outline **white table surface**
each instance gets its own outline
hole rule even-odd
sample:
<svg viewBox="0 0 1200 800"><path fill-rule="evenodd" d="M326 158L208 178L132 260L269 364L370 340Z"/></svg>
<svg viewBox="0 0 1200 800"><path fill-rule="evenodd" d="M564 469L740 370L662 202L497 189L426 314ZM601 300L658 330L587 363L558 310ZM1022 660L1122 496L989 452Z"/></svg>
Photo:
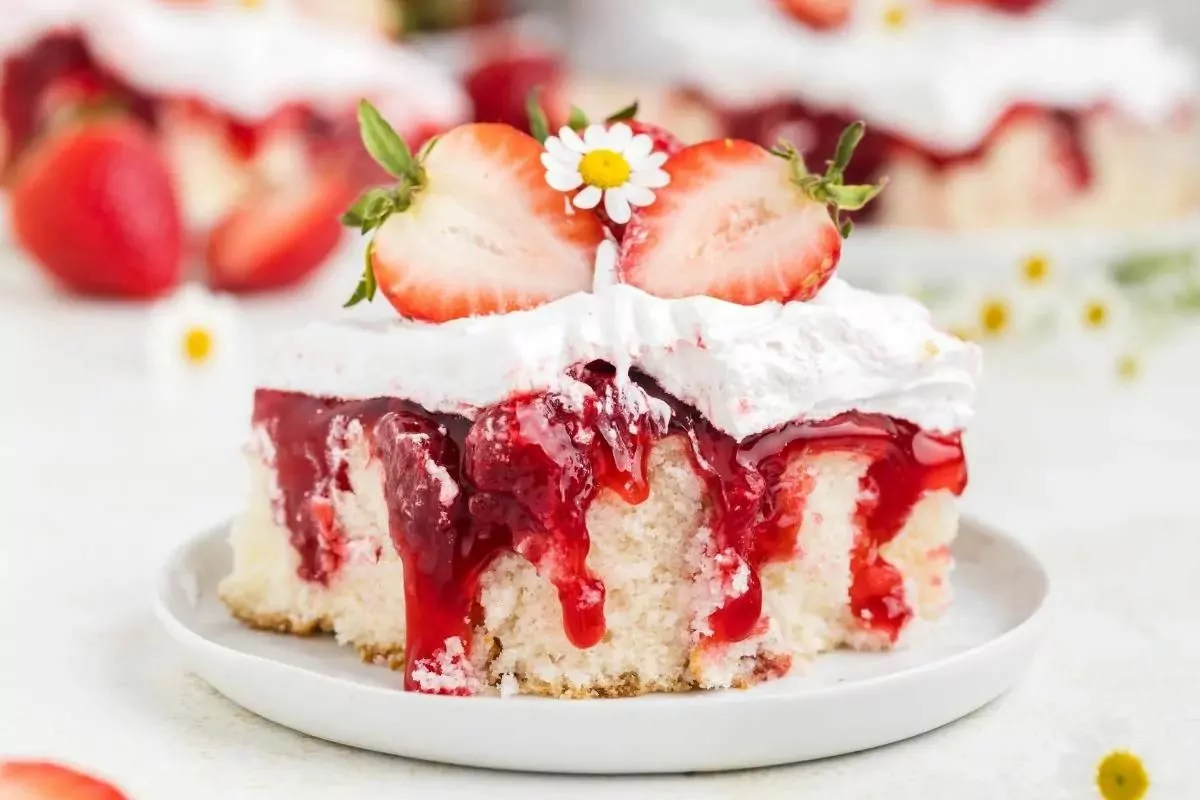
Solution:
<svg viewBox="0 0 1200 800"><path fill-rule="evenodd" d="M969 718L918 739L871 752L810 764L728 775L606 779L535 776L450 768L356 751L293 733L241 710L189 674L150 613L153 572L179 540L234 513L245 489L237 452L245 409L231 408L225 424L183 411L166 416L154 407L142 364L144 309L66 301L18 266L0 261L0 755L48 757L77 764L116 780L134 800L167 798L488 797L819 798L1043 798L1067 787L1061 761L1074 742L1113 718L1123 719L1160 759L1194 774L1180 798L1200 797L1200 562L1200 332L1191 332L1160 353L1144 379L1126 387L1088 385L1063 371L1038 370L1013 357L993 364L968 444L973 480L964 504L969 510L1024 537L1046 561L1054 580L1052 632L1039 659L1014 692ZM314 289L294 298L259 301L245 309L254 334L302 317L337 298Z"/></svg>

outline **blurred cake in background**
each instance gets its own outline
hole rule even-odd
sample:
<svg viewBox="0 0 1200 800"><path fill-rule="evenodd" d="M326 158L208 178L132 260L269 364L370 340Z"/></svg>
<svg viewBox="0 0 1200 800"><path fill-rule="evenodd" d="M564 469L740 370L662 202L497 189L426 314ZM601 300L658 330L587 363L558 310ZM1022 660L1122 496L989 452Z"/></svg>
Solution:
<svg viewBox="0 0 1200 800"><path fill-rule="evenodd" d="M268 3L189 3L16 0L8 5L0 34L0 187L8 191L12 226L19 244L67 287L89 293L152 297L174 287L189 261L202 261L209 284L235 292L268 289L295 283L314 271L340 243L337 213L360 188L381 178L377 168L360 154L355 116L358 99L368 97L416 144L465 118L469 110L459 87L447 73L407 49L362 37ZM136 176L123 186L111 177L123 169Z"/></svg>
<svg viewBox="0 0 1200 800"><path fill-rule="evenodd" d="M1191 60L1170 48L1145 21L1098 27L1072 22L1029 0L781 0L668 2L652 10L635 4L574 3L577 39L595 42L580 51L592 68L664 79L699 92L718 113L727 135L770 144L787 137L817 164L831 157L836 137L849 121L863 118L871 128L851 180L864 181L888 175L893 185L874 210L874 222L937 229L989 229L1134 226L1188 214L1198 201L1196 82Z"/></svg>

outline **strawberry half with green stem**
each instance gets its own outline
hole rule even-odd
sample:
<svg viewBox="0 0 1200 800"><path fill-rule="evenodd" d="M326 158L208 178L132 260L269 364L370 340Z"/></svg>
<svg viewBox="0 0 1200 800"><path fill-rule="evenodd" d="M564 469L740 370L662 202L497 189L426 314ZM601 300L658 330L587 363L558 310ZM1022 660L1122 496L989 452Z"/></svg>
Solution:
<svg viewBox="0 0 1200 800"><path fill-rule="evenodd" d="M690 146L667 161L663 168L671 175L671 184L658 191L655 203L635 211L622 243L618 272L622 281L664 298L706 295L741 304L811 299L832 276L840 257L842 241L853 227L841 212L861 209L882 190L882 185L844 186L844 172L866 129L860 121L846 129L838 143L836 154L824 174L810 173L797 149L785 141L772 151L746 141L725 139Z"/></svg>
<svg viewBox="0 0 1200 800"><path fill-rule="evenodd" d="M138 122L118 115L81 119L35 145L20 161L10 192L11 214L15 235L21 246L65 287L83 294L136 298L153 298L173 288L181 278L183 246L182 220L171 175L151 133Z"/></svg>
<svg viewBox="0 0 1200 800"><path fill-rule="evenodd" d="M363 194L341 221L375 235L368 249L365 273L347 306L371 299L380 290L403 316L433 322L530 308L591 287L596 248L606 235L596 215L577 210L546 182L540 158L543 151L537 140L504 123L475 123L461 126L428 143L417 157L370 104L363 100L359 108L360 129L367 151L399 182L393 187L372 189Z"/></svg>
<svg viewBox="0 0 1200 800"><path fill-rule="evenodd" d="M4 800L126 800L126 796L109 784L76 771L53 763L30 761L0 762L0 797Z"/></svg>

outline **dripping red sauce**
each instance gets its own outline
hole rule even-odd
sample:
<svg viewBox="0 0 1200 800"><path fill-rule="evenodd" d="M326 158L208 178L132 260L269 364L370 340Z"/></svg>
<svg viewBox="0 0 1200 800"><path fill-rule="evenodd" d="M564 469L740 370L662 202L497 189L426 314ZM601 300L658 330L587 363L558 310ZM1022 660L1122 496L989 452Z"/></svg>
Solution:
<svg viewBox="0 0 1200 800"><path fill-rule="evenodd" d="M820 422L793 422L739 444L701 418L695 411L677 405L671 424L689 435L694 465L707 482L714 508L711 524L714 554L726 572L748 569L748 585L744 593L729 599L708 618L712 641L719 643L740 641L755 633L762 617L762 593L759 575L764 564L794 558L801 549L797 537L813 478L802 469L789 469L796 461L827 453L842 453L860 457L869 463L861 483L855 518L857 537L851 559L850 612L865 628L882 633L892 642L911 617L899 571L885 561L878 551L901 531L915 505L928 491L947 490L959 495L966 488L967 474L959 436L933 434L907 422L884 416L851 412Z"/></svg>
<svg viewBox="0 0 1200 800"><path fill-rule="evenodd" d="M894 637L910 616L897 570L881 558L878 549L897 534L923 493L941 488L960 493L967 480L958 436L936 436L883 416L850 413L821 423L796 422L738 444L644 378L619 383L608 365L592 364L575 374L591 391L541 393L517 397L486 410L475 420L430 413L413 404L388 397L352 402L260 389L253 417L273 441L279 508L300 558L299 575L305 580L328 585L345 559L345 537L333 512L333 493L350 490L345 455L348 436L359 431L382 467L392 541L404 564L407 630L405 684L408 689L468 694L471 688L427 689L414 678L415 667L435 665L452 638L469 648L481 576L497 557L514 551L534 565L559 593L566 636L581 649L601 642L605 632L603 583L588 570L587 510L601 489L609 489L634 504L648 497L647 462L652 445L670 434L687 436L695 465L709 486L713 501L713 557L750 571L750 590L729 599L709 618L712 643L735 642L752 635L762 616L761 566L797 553L796 533L809 486L787 469L793 458L828 452L851 452L869 460L857 514L860 531L852 559L851 609L864 626ZM668 425L663 404L672 409Z"/></svg>
<svg viewBox="0 0 1200 800"><path fill-rule="evenodd" d="M266 390L256 393L255 424L264 426L272 442L279 493L278 506L300 558L299 576L326 585L344 561L344 540L332 512L333 489L348 490L345 454L349 423L356 422L382 466L391 540L404 563L407 629L406 689L420 689L413 676L415 667L435 665L448 640L458 638L467 648L480 576L496 557L514 551L532 563L558 590L566 634L575 647L586 648L598 643L605 633L604 586L586 567L589 544L585 516L595 495L604 487L635 503L647 497L646 464L650 444L665 432L665 418L654 416L640 388L616 382L611 374L592 370L580 375L593 391L528 395L490 408L472 423L460 417L431 414L408 402L386 398L347 402Z"/></svg>
<svg viewBox="0 0 1200 800"><path fill-rule="evenodd" d="M1031 119L1044 119L1055 132L1055 152L1046 154L1047 160L1057 160L1077 191L1086 190L1093 182L1093 167L1085 139L1084 123L1092 112L1051 110L1025 104L1016 104L1006 111L983 140L973 148L955 152L940 151L885 129L872 127L858 148L846 174L847 182L864 183L877 181L885 175L888 161L900 153L915 154L934 169L944 170L978 161L997 143L1014 124ZM811 165L822 164L833 157L838 139L845 128L860 117L849 110L822 110L795 100L781 100L752 108L724 110L723 119L727 135L773 147L781 137L793 142ZM874 206L868 206L858 217L866 220Z"/></svg>

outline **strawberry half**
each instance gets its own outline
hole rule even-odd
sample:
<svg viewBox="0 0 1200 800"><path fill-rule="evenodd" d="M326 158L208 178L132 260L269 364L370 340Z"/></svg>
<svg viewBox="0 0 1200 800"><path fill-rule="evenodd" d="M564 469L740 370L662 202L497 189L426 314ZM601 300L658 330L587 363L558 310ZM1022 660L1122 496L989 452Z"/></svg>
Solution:
<svg viewBox="0 0 1200 800"><path fill-rule="evenodd" d="M135 121L119 117L105 117L74 124L36 145L21 161L11 188L11 214L16 238L23 248L66 287L80 293L135 298L155 297L174 287L181 277L183 242L181 214L168 168L151 133Z"/></svg>
<svg viewBox="0 0 1200 800"><path fill-rule="evenodd" d="M0 763L0 798L7 800L126 800L126 796L109 784L62 766L46 762L13 761Z"/></svg>
<svg viewBox="0 0 1200 800"><path fill-rule="evenodd" d="M595 250L604 237L603 226L594 214L577 210L545 182L539 142L505 123L478 123L459 126L431 143L416 158L374 108L364 101L358 110L364 142L369 152L400 182L393 188L368 190L342 219L366 232L378 229L368 251L368 264L362 280L347 306L373 297L377 287L400 313L410 318L433 322L530 308L591 287Z"/></svg>
<svg viewBox="0 0 1200 800"><path fill-rule="evenodd" d="M794 19L816 30L829 30L841 27L849 21L855 0L775 0L777 6Z"/></svg>
<svg viewBox="0 0 1200 800"><path fill-rule="evenodd" d="M843 174L866 127L857 122L843 134L825 175L809 173L800 154L787 142L771 152L751 142L729 139L706 142L684 149L663 166L672 178L669 185L658 191L654 204L636 209L623 241L617 270L621 280L662 298L706 295L741 304L811 299L831 277L840 257L842 239L851 232L851 222L841 220L841 210L860 210L883 186L844 186Z"/></svg>
<svg viewBox="0 0 1200 800"><path fill-rule="evenodd" d="M353 192L341 174L332 173L318 177L306 188L283 186L260 192L252 196L218 223L209 234L206 251L209 284L214 288L234 292L254 292L288 287L299 283L314 273L341 242L342 230L338 215Z"/></svg>

